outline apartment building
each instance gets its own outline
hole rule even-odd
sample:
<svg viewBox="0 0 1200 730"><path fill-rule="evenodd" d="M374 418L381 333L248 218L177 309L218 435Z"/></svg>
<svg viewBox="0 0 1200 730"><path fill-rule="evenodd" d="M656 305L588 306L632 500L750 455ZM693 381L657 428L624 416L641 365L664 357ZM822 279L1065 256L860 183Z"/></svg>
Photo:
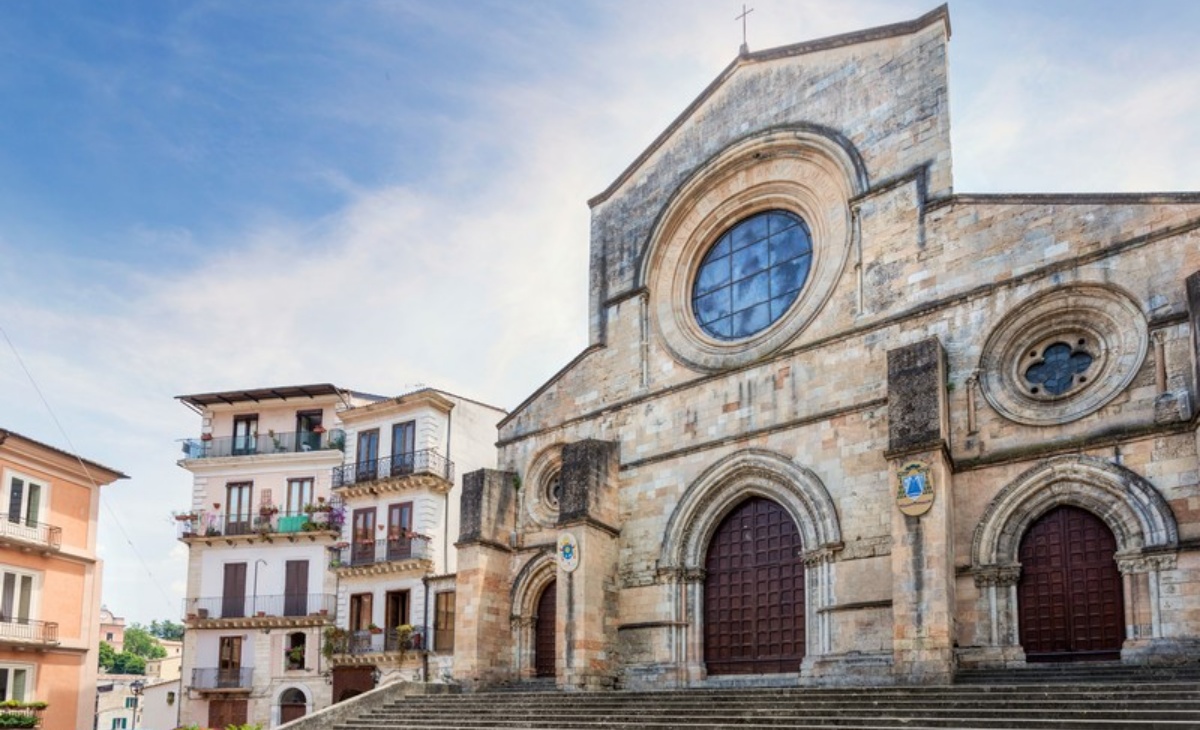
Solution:
<svg viewBox="0 0 1200 730"><path fill-rule="evenodd" d="M216 728L236 723L257 723L270 728L330 704L330 690L320 650L324 629L333 625L337 612L336 575L328 569L330 550L341 539L342 507L331 491L331 473L342 464L345 435L341 428L339 412L382 399L326 384L317 384L195 394L178 397L200 417L199 437L182 440L184 455L179 464L193 474L191 500L176 515L179 539L189 547L187 591L182 613L185 625L180 722Z"/></svg>
<svg viewBox="0 0 1200 730"><path fill-rule="evenodd" d="M341 539L330 561L338 580L337 629L331 631L325 649L332 665L333 700L340 701L382 683L400 679L438 681L449 678L454 647L456 541L459 531L461 487L456 474L496 466L496 424L506 413L500 409L430 387L340 413L346 436L346 461L332 470L331 491L345 511Z"/></svg>
<svg viewBox="0 0 1200 730"><path fill-rule="evenodd" d="M0 475L5 493L6 516L0 519L0 700L26 704L47 702L44 710L27 707L6 708L11 712L42 713L42 728L83 728L92 726L97 675L100 616L101 565L95 552L101 487L127 477L123 473L6 429L0 429Z"/></svg>

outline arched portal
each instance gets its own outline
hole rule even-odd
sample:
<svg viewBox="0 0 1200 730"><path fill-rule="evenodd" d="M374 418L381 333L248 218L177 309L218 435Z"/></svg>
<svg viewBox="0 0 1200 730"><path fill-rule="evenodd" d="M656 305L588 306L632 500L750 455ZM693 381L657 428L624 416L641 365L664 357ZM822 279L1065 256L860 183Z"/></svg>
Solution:
<svg viewBox="0 0 1200 730"><path fill-rule="evenodd" d="M800 535L793 519L780 505L768 499L758 497L748 499L733 509L719 525L710 541L705 561L704 606L704 655L708 674L760 674L798 671L805 652L804 570Z"/></svg>
<svg viewBox="0 0 1200 730"><path fill-rule="evenodd" d="M556 581L551 581L543 590L538 600L535 630L535 676L540 677L556 677L556 607L557 603L556 592Z"/></svg>
<svg viewBox="0 0 1200 730"><path fill-rule="evenodd" d="M279 701L280 715L280 724L284 723L304 717L307 711L307 700L304 693L299 689L293 687L288 689L281 693Z"/></svg>
<svg viewBox="0 0 1200 730"><path fill-rule="evenodd" d="M1059 506L1042 515L1027 530L1020 543L1019 556L1022 572L1018 586L1019 640L1029 662L1097 660L1119 659L1124 635L1124 614L1121 577L1115 557L1117 544L1113 533L1102 520L1086 510L1072 506Z"/></svg>

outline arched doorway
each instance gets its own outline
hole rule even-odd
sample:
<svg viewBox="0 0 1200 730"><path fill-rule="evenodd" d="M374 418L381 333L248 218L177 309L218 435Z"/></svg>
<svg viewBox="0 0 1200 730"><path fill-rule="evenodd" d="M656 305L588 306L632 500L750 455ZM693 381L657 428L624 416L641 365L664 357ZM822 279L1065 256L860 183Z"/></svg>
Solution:
<svg viewBox="0 0 1200 730"><path fill-rule="evenodd" d="M781 506L770 500L758 497L745 500L724 518L711 538L705 560L704 613L705 661L708 675L796 672L805 653L805 615L804 568L801 555L802 543L795 522Z"/></svg>
<svg viewBox="0 0 1200 730"><path fill-rule="evenodd" d="M301 718L306 714L307 704L304 693L300 690L296 688L289 688L282 693L279 700L280 712L280 724Z"/></svg>
<svg viewBox="0 0 1200 730"><path fill-rule="evenodd" d="M1049 511L1032 524L1022 539L1019 550L1021 573L1018 594L1020 640L1028 662L1078 661L1119 659L1124 633L1124 615L1122 581L1115 559L1116 539L1105 523L1090 512L1074 506L1060 506Z"/></svg>
<svg viewBox="0 0 1200 730"><path fill-rule="evenodd" d="M538 600L537 607L535 633L535 677L556 677L556 581L551 581L543 590Z"/></svg>

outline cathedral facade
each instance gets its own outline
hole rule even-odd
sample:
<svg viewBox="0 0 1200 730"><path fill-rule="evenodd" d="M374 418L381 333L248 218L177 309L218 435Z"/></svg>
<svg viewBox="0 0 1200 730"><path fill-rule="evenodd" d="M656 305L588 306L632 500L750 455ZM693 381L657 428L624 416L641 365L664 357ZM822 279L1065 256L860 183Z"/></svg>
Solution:
<svg viewBox="0 0 1200 730"><path fill-rule="evenodd" d="M953 191L946 58L950 19L944 7L910 22L739 56L608 188L591 200L590 346L501 422L499 469L465 474L458 556L454 679L477 686L547 677L560 687L585 689L708 686L726 683L947 682L958 668L1098 660L1144 663L1193 661L1200 644L1200 426L1195 410L1200 352L1200 194L972 195Z"/></svg>

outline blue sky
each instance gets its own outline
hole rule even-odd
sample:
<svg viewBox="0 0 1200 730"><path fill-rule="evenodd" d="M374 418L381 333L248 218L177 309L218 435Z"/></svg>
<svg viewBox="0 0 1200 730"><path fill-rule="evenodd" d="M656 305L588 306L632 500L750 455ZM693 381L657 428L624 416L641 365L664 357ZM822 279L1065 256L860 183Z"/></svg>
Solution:
<svg viewBox="0 0 1200 730"><path fill-rule="evenodd" d="M511 409L586 344L587 198L599 192L733 59L740 42L739 3L721 0L480 2L42 2L7 0L0 8L0 320L67 433L60 432L6 343L0 342L0 424L121 469L133 477L105 490L100 547L105 560L105 603L132 620L178 617L186 557L168 513L188 503L189 475L175 465L178 439L195 433L198 419L172 397L217 389L314 382L394 394L424 382ZM951 1L951 107L957 192L1200 190L1200 42L1200 4L1188 2L993 2ZM935 5L905 0L765 0L750 3L749 43L759 49L918 17Z"/></svg>

